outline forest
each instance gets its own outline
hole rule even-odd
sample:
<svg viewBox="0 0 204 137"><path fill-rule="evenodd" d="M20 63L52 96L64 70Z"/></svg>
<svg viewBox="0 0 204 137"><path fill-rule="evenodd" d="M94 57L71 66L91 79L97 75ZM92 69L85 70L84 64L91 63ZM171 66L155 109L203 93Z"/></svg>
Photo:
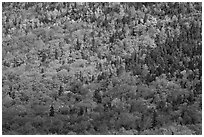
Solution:
<svg viewBox="0 0 204 137"><path fill-rule="evenodd" d="M2 135L9 135L202 135L202 2L197 2L2 2Z"/></svg>

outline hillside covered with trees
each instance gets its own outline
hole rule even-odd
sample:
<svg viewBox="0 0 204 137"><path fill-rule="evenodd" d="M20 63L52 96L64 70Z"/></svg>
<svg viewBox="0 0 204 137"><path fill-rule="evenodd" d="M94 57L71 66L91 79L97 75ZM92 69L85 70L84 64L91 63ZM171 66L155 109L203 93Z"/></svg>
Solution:
<svg viewBox="0 0 204 137"><path fill-rule="evenodd" d="M193 2L189 3L168 2L134 3L117 2L103 3L96 3L40 2L3 2L2 7L2 135L8 135L27 134L40 135L60 134L67 135L147 135L202 135L202 3Z"/></svg>

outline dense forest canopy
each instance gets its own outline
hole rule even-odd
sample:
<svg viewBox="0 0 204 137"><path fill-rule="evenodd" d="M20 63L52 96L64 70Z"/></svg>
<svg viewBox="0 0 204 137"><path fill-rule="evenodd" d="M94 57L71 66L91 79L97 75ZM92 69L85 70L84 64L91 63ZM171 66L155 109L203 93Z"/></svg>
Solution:
<svg viewBox="0 0 204 137"><path fill-rule="evenodd" d="M202 3L192 2L88 2L2 2L2 134L75 134L138 135L170 135L174 134L181 135L202 134L202 10Z"/></svg>

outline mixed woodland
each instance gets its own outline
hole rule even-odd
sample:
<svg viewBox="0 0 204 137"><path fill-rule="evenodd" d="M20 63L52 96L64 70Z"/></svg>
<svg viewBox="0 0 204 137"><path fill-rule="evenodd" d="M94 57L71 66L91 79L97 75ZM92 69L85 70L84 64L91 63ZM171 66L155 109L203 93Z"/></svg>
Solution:
<svg viewBox="0 0 204 137"><path fill-rule="evenodd" d="M99 2L2 2L2 135L104 135L202 135L202 3L192 2Z"/></svg>

